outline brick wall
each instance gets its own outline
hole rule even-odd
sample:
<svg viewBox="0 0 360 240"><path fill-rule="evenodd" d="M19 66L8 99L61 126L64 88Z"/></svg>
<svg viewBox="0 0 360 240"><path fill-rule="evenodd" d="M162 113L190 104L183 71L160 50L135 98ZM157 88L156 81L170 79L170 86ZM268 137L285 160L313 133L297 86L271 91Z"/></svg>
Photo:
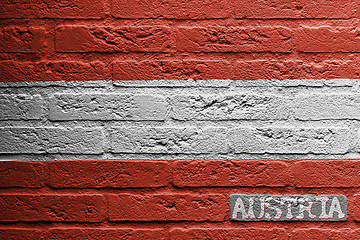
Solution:
<svg viewBox="0 0 360 240"><path fill-rule="evenodd" d="M154 0L54 1L17 0L0 2L0 160L0 196L0 239L307 239L360 239L360 139L360 92L359 75L360 45L358 25L360 13L360 3L355 0L309 0L305 1L221 0L166 1ZM236 194L286 194L343 195L347 197L348 220L343 222L230 222L229 195Z"/></svg>

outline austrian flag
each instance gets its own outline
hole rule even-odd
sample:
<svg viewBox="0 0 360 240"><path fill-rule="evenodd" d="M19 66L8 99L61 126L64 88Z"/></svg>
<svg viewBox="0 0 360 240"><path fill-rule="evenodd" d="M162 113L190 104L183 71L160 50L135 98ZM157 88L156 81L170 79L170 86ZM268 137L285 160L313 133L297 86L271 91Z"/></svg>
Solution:
<svg viewBox="0 0 360 240"><path fill-rule="evenodd" d="M2 0L0 4L0 239L14 240L23 239L134 239L360 239L360 84L360 0L96 0Z"/></svg>

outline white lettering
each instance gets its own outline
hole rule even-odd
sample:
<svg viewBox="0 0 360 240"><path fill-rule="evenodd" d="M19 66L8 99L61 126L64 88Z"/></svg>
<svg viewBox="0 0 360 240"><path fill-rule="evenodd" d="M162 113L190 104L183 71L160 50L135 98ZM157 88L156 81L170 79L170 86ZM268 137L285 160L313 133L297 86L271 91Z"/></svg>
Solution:
<svg viewBox="0 0 360 240"><path fill-rule="evenodd" d="M276 216L275 214L274 219L279 219L281 218L283 213L281 209L276 206L272 205L271 204L272 201L281 205L284 205L284 202L283 201L275 200L274 198L270 197L266 199L266 201L265 205L268 209L276 211Z"/></svg>
<svg viewBox="0 0 360 240"><path fill-rule="evenodd" d="M329 216L326 212L326 207L327 203L329 200L329 198L325 196L321 196L323 197L316 197L316 201L321 202L321 215L320 213L319 219L329 219Z"/></svg>
<svg viewBox="0 0 360 240"><path fill-rule="evenodd" d="M347 208L346 203L346 196L333 196L321 195L317 196L313 195L270 195L266 194L260 195L255 195L235 194L230 197L231 219L236 220L243 221L280 221L284 220L295 221L344 221L348 215L342 210Z"/></svg>
<svg viewBox="0 0 360 240"><path fill-rule="evenodd" d="M286 197L285 200L288 204L287 205L287 211L286 218L288 219L292 219L294 217L292 213L292 204L297 205L298 203L297 198L294 198Z"/></svg>
<svg viewBox="0 0 360 240"><path fill-rule="evenodd" d="M249 210L247 214L245 207L245 206L241 198L239 198L241 197L237 198L233 212L232 218L235 219L237 219L238 215L238 213L241 213L242 217L242 219L255 218L254 211L254 200L253 198L249 198Z"/></svg>
<svg viewBox="0 0 360 240"><path fill-rule="evenodd" d="M311 209L312 209L314 203L308 198L301 198L299 199L300 207L299 214L296 218L296 219L301 220L305 218L305 211L307 211L309 215L309 218L313 219L316 218L316 215L314 215L311 213ZM308 204L308 206L305 206L304 203L307 202Z"/></svg>
<svg viewBox="0 0 360 240"><path fill-rule="evenodd" d="M340 203L337 197L334 197L332 200L328 216L330 217L328 218L333 218L334 214L334 212L337 212L338 214L338 218L341 219L345 217L345 215L342 211Z"/></svg>

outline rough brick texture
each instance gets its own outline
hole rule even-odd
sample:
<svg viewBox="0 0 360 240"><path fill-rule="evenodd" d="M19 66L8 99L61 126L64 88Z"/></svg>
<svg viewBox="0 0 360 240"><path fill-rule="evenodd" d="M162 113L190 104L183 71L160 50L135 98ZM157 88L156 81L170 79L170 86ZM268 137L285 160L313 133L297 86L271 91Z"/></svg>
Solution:
<svg viewBox="0 0 360 240"><path fill-rule="evenodd" d="M247 239L359 239L360 205L359 177L360 141L359 107L360 47L359 32L360 0L54 0L2 0L0 7L0 239ZM312 195L343 195L347 197L347 222L302 222L244 223L230 221L229 194Z"/></svg>
<svg viewBox="0 0 360 240"><path fill-rule="evenodd" d="M173 119L180 120L231 120L254 119L264 120L273 119L288 119L290 115L290 103L287 99L276 96L268 95L259 95L246 94L242 95L181 95L175 96L170 100L172 101Z"/></svg>
<svg viewBox="0 0 360 240"><path fill-rule="evenodd" d="M360 164L359 160L350 160L346 161L332 160L321 161L311 160L305 160L294 163L293 169L294 177L294 185L298 187L312 187L316 188L329 187L357 187L360 183L360 179L358 175ZM312 181L307 181L307 179L312 179Z"/></svg>
<svg viewBox="0 0 360 240"><path fill-rule="evenodd" d="M10 27L5 27L1 29L0 34L0 52L17 53L36 53L41 52L45 50L47 41L46 40L46 32L44 28L40 27L31 27L15 26Z"/></svg>
<svg viewBox="0 0 360 240"><path fill-rule="evenodd" d="M337 28L333 28L328 26L314 27L304 26L299 29L296 40L297 42L298 50L302 52L360 52L358 34L358 29L343 27ZM315 38L317 41L313 42Z"/></svg>
<svg viewBox="0 0 360 240"><path fill-rule="evenodd" d="M23 119L27 120L34 119L41 119L44 106L44 101L40 95L32 95L34 96L24 94L14 95L0 94L0 112L2 113L0 116L0 120L16 120Z"/></svg>
<svg viewBox="0 0 360 240"><path fill-rule="evenodd" d="M232 67L229 61L215 60L208 60L204 61L198 60L172 60L152 61L146 60L148 61L117 61L113 63L113 80L142 80L165 79L197 79L195 80L204 79L224 79L229 78L232 70Z"/></svg>
<svg viewBox="0 0 360 240"><path fill-rule="evenodd" d="M318 0L301 0L297 1L281 0L268 1L260 0L235 0L235 10L236 18L261 19L334 19L341 18L346 19L355 16L354 11L355 5L353 1L345 0L336 1Z"/></svg>
<svg viewBox="0 0 360 240"><path fill-rule="evenodd" d="M176 177L174 177L173 181L176 186L183 187L196 187L219 186L223 187L230 186L267 186L271 187L286 186L289 180L289 174L287 164L283 162L270 161L272 162L253 160L212 160L214 161L205 160L199 161L179 160L175 162L173 172Z"/></svg>
<svg viewBox="0 0 360 240"><path fill-rule="evenodd" d="M225 18L230 16L229 5L229 0L222 1L212 0L208 1L204 0L184 0L180 1L172 0L164 2L160 0L146 0L142 1L138 0L113 0L112 13L115 18L131 18L135 19L148 18L157 18L161 17L171 19L210 19Z"/></svg>
<svg viewBox="0 0 360 240"><path fill-rule="evenodd" d="M97 160L57 161L43 162L5 161L1 162L1 174L6 177L0 187L3 192L0 196L0 238L5 239L116 239L122 238L135 239L230 239L234 238L255 239L301 239L305 236L316 236L316 238L343 239L357 239L360 232L351 226L360 221L359 194L353 189L358 187L358 160L342 159L331 160L327 159L317 160L210 160L136 160L114 159L112 160ZM333 195L344 194L348 197L348 211L349 219L341 224L341 228L329 230L331 226L338 223L315 225L300 222L296 225L285 222L270 228L258 222L255 227L249 226L239 228L229 219L229 193L270 193L274 194L309 193L309 187L312 193ZM37 187L36 193L28 193L25 188ZM18 222L29 225L17 227ZM85 225L90 222L99 225ZM49 226L55 221L58 225ZM26 177L25 172L31 174Z"/></svg>
<svg viewBox="0 0 360 240"><path fill-rule="evenodd" d="M47 127L34 128L28 127L7 127L3 128L0 128L0 134L2 137L0 140L0 153L45 153L43 152L51 153L85 153L94 154L103 152L103 135L100 128L76 128L68 129L70 128Z"/></svg>
<svg viewBox="0 0 360 240"><path fill-rule="evenodd" d="M156 229L145 229L123 228L54 228L49 231L48 235L50 240L71 239L105 239L109 240L126 239L132 240L143 239L157 239L162 240L169 239L169 233L165 230L160 228Z"/></svg>
<svg viewBox="0 0 360 240"><path fill-rule="evenodd" d="M350 148L351 138L349 138L350 133L347 129L337 128L303 128L299 129L293 128L286 128L281 127L277 128L236 128L231 131L230 137L231 145L235 152L240 153L248 152L255 153L322 153L337 154L346 153Z"/></svg>
<svg viewBox="0 0 360 240"><path fill-rule="evenodd" d="M50 61L28 62L10 61L0 61L0 69L3 73L0 77L0 81L7 82L36 81L58 81L65 80L74 81L95 80L100 79L105 80L109 80L109 74L107 73L105 64L100 62L68 61Z"/></svg>
<svg viewBox="0 0 360 240"><path fill-rule="evenodd" d="M13 240L24 239L34 240L39 239L45 239L46 235L45 232L39 229L35 229L27 228L29 229L23 228L24 229L18 228L0 228L0 238L3 239Z"/></svg>
<svg viewBox="0 0 360 240"><path fill-rule="evenodd" d="M91 28L84 26L62 26L56 29L56 37L55 43L57 52L168 52L173 44L169 27L161 26L122 27L121 28L99 27Z"/></svg>
<svg viewBox="0 0 360 240"><path fill-rule="evenodd" d="M356 239L360 237L360 232L357 230L353 231L345 228L345 229L334 230L332 229L325 229L314 228L310 229L303 229L295 230L292 235L292 239L300 240L305 238L310 239L339 239L339 238L348 240L352 239Z"/></svg>
<svg viewBox="0 0 360 240"><path fill-rule="evenodd" d="M224 220L227 202L225 197L223 195L211 194L204 194L200 195L190 194L168 194L141 195L133 194L110 195L108 200L112 203L109 207L109 220L112 221L189 221L220 221ZM214 206L218 206L215 209Z"/></svg>
<svg viewBox="0 0 360 240"><path fill-rule="evenodd" d="M98 222L103 221L106 211L106 206L104 202L105 198L101 195L54 195L42 194L44 195L36 194L22 194L20 195L1 195L0 200L1 204L0 209L0 221L4 222L25 221L39 221L68 222Z"/></svg>
<svg viewBox="0 0 360 240"><path fill-rule="evenodd" d="M170 233L171 239L189 239L193 240L198 239L254 239L263 239L261 240L270 239L278 239L282 240L289 239L284 229L275 228L271 229L251 228L253 229L236 229L232 228L228 229L223 228L195 228L193 229L175 229Z"/></svg>
<svg viewBox="0 0 360 240"><path fill-rule="evenodd" d="M153 0L67 1L53 1L16 0L1 2L0 47L1 56L0 60L0 81L121 80L186 79L229 79L240 80L269 79L308 79L359 78L359 49L358 30L356 22L360 14L360 4L354 0L301 0L297 1L283 0L266 1L262 0L171 0L167 1ZM64 68L57 67L59 61L69 65Z"/></svg>
<svg viewBox="0 0 360 240"><path fill-rule="evenodd" d="M48 184L48 174L47 167L44 163L40 162L34 162L20 161L8 162L2 161L0 164L0 170L1 174L0 185L2 188L7 187L20 187L27 188L36 187L40 187L44 186Z"/></svg>
<svg viewBox="0 0 360 240"><path fill-rule="evenodd" d="M118 94L114 95L106 94L58 94L51 97L50 102L50 119L53 120L164 120L166 115L167 108L167 104L164 98L160 96L148 95L134 95Z"/></svg>
<svg viewBox="0 0 360 240"><path fill-rule="evenodd" d="M55 188L66 188L70 187L77 188L87 188L91 187L98 188L106 187L123 188L156 187L166 186L169 182L170 172L171 171L167 162L165 161L146 161L142 160L134 161L127 160L119 161L83 161L55 161L50 163L50 185Z"/></svg>
<svg viewBox="0 0 360 240"><path fill-rule="evenodd" d="M206 129L194 128L167 127L163 128L116 128L111 129L111 136L110 140L111 144L112 152L117 153L131 153L135 152L148 153L210 153L214 152L221 153L225 153L228 151L227 140L227 129L223 128L204 128Z"/></svg>
<svg viewBox="0 0 360 240"><path fill-rule="evenodd" d="M179 27L176 33L176 49L182 52L290 52L292 49L292 43L293 31L287 28L281 27L256 27L252 28L234 27L228 28L230 27Z"/></svg>
<svg viewBox="0 0 360 240"><path fill-rule="evenodd" d="M26 18L49 18L72 19L99 19L105 17L104 6L104 1L80 0L70 1L66 1L58 2L53 0L42 2L41 3L35 0L29 0L21 1L15 0L17 1L4 1L0 3L0 10L2 13L2 18L13 18L17 19Z"/></svg>

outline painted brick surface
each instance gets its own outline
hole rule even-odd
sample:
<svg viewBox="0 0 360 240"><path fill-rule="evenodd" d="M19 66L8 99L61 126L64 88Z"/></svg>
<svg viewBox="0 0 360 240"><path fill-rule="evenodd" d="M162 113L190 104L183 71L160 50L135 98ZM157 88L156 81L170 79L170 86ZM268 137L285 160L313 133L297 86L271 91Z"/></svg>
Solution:
<svg viewBox="0 0 360 240"><path fill-rule="evenodd" d="M302 52L359 52L359 40L356 36L358 31L359 30L347 27L333 28L329 26L314 27L308 26L304 26L299 29L296 40L297 42L298 50ZM315 38L317 41L313 42Z"/></svg>
<svg viewBox="0 0 360 240"><path fill-rule="evenodd" d="M151 195L123 194L119 195L110 195L108 200L112 203L109 207L110 212L109 217L109 221L211 221L221 221L225 218L224 214L227 203L224 196L217 194L204 194L200 195L196 194L157 194ZM144 211L144 206L146 206L146 211Z"/></svg>
<svg viewBox="0 0 360 240"><path fill-rule="evenodd" d="M212 78L217 79L224 79L229 78L232 70L232 67L229 61L223 60L164 60L160 61L156 60L155 61L148 60L144 61L118 61L114 62L112 67L114 80L142 80L165 79L208 79Z"/></svg>
<svg viewBox="0 0 360 240"><path fill-rule="evenodd" d="M190 0L178 1L173 0L165 2L158 0L153 1L149 0L142 1L134 0L136 1L126 0L112 0L112 13L115 18L131 18L135 19L148 18L158 18L160 17L172 19L210 19L225 18L230 16L229 1L222 1L212 0L208 1L202 0L188 1Z"/></svg>
<svg viewBox="0 0 360 240"><path fill-rule="evenodd" d="M17 240L18 239L43 239L47 236L46 235L44 232L44 231L34 228L35 229L27 228L29 229L23 228L24 229L18 228L1 228L0 231L0 235L1 239Z"/></svg>
<svg viewBox="0 0 360 240"><path fill-rule="evenodd" d="M104 203L105 198L101 195L69 195L27 194L15 195L1 195L0 198L1 205L0 209L1 209L0 221L4 222L25 221L41 221L64 222L72 221L75 222L99 222L103 220L105 215L106 207Z"/></svg>
<svg viewBox="0 0 360 240"><path fill-rule="evenodd" d="M44 106L44 101L40 95L32 95L34 96L22 94L17 95L1 94L0 97L0 112L2 113L0 116L0 120L14 120L23 119L27 120L34 119L41 119Z"/></svg>
<svg viewBox="0 0 360 240"><path fill-rule="evenodd" d="M46 38L46 30L41 27L30 27L14 26L9 27L5 27L1 29L0 34L0 49L2 52L15 53L36 53L44 51L47 43Z"/></svg>
<svg viewBox="0 0 360 240"><path fill-rule="evenodd" d="M275 161L267 162L268 161L251 160L247 161L243 160L215 160L211 161L205 160L199 161L179 160L174 162L174 168L173 172L176 176L173 180L175 185L179 187L202 187L215 186L224 187L247 186L251 187L264 186L274 187L287 186L289 179L288 165L284 162Z"/></svg>
<svg viewBox="0 0 360 240"><path fill-rule="evenodd" d="M60 120L130 120L164 120L167 110L167 104L164 98L160 96L148 95L105 94L58 94L51 97L50 102L50 119L55 121Z"/></svg>
<svg viewBox="0 0 360 240"><path fill-rule="evenodd" d="M345 0L336 1L318 0L307 0L309 1L302 0L298 1L278 0L268 2L261 0L252 1L250 0L236 0L235 3L236 8L235 13L237 18L262 19L333 19L342 18L346 19L354 16L354 7L355 5L353 1Z"/></svg>
<svg viewBox="0 0 360 240"><path fill-rule="evenodd" d="M304 78L309 79L327 79L350 78L358 78L359 74L357 69L358 63L357 61L347 60L326 60L322 61L292 60L279 61L271 60L265 60L240 60L235 63L233 72L230 78L237 79L300 79Z"/></svg>
<svg viewBox="0 0 360 240"><path fill-rule="evenodd" d="M0 61L0 69L3 73L0 77L1 82L15 82L38 81L60 81L64 80L73 81L78 81L102 79L105 80L109 79L109 75L106 70L106 65L100 61L95 62L73 61L48 61L24 62L12 61L6 60L8 61Z"/></svg>
<svg viewBox="0 0 360 240"><path fill-rule="evenodd" d="M295 109L295 117L301 120L343 119L358 119L358 112L357 108L359 107L359 94L349 94L331 94L327 95L325 94L320 96L318 95L307 95L299 96L295 101L296 106Z"/></svg>
<svg viewBox="0 0 360 240"><path fill-rule="evenodd" d="M125 238L130 240L143 239L158 239L162 240L169 239L169 233L163 229L142 229L120 228L60 228L55 228L50 230L47 236L49 236L49 239L55 240L60 239L104 239L115 240Z"/></svg>
<svg viewBox="0 0 360 240"><path fill-rule="evenodd" d="M41 162L37 162L19 161L10 162L2 161L0 164L0 169L1 175L0 184L1 188L10 187L20 187L24 188L41 187L48 185L48 176L47 165Z"/></svg>
<svg viewBox="0 0 360 240"><path fill-rule="evenodd" d="M171 233L171 239L193 239L191 240L199 239L204 239L208 238L215 239L231 239L235 238L246 239L288 239L288 235L286 233L284 229L278 228L269 229L255 228L233 229L235 228L203 228L183 229L174 229Z"/></svg>
<svg viewBox="0 0 360 240"><path fill-rule="evenodd" d="M52 127L31 128L29 127L7 127L3 128L0 128L0 132L2 136L0 151L2 153L35 153L35 154L47 152L48 153L83 153L98 154L103 151L103 134L100 128L75 128L71 129Z"/></svg>
<svg viewBox="0 0 360 240"><path fill-rule="evenodd" d="M169 182L170 174L171 169L166 161L125 160L119 161L112 160L106 161L65 161L55 161L50 163L50 186L56 188L66 188L70 187L75 188L102 188L106 187L121 188L157 187L167 186Z"/></svg>
<svg viewBox="0 0 360 240"><path fill-rule="evenodd" d="M84 26L73 26L60 26L56 31L55 43L57 52L133 52L131 51L140 52L168 52L173 44L173 40L171 36L170 28L163 26L150 26L111 28L107 27L101 27L91 28Z"/></svg>
<svg viewBox="0 0 360 240"><path fill-rule="evenodd" d="M179 27L176 33L176 47L178 51L185 52L290 52L292 49L293 42L292 44L293 31L290 29L282 27L256 27L252 28L232 27L215 27Z"/></svg>
<svg viewBox="0 0 360 240"><path fill-rule="evenodd" d="M338 238L347 239L355 239L359 237L359 231L357 230L353 231L349 229L342 229L338 230L330 229L325 229L313 228L311 229L299 229L294 231L292 235L293 239L302 239L306 238L315 239L334 239Z"/></svg>
<svg viewBox="0 0 360 240"><path fill-rule="evenodd" d="M244 152L259 153L288 153L286 154L295 153L319 153L340 154L345 153L349 150L352 139L348 137L351 135L348 129L336 128L303 128L299 129L293 128L276 127L274 128L236 128L231 131L230 138L232 146L235 152L240 153Z"/></svg>
<svg viewBox="0 0 360 240"><path fill-rule="evenodd" d="M117 153L132 153L136 152L145 153L213 153L211 152L225 153L228 151L227 140L227 128L205 128L205 129L190 127L186 128L174 127L154 127L152 128L115 128L111 129L111 137L110 139L112 152Z"/></svg>
<svg viewBox="0 0 360 240"><path fill-rule="evenodd" d="M349 160L343 163L336 160L319 161L311 160L303 160L295 163L293 168L294 178L294 182L295 186L300 187L312 187L316 188L327 187L355 187L359 185L358 180L359 182L358 175L359 161L355 160ZM307 181L307 179L312 179L312 181Z"/></svg>
<svg viewBox="0 0 360 240"><path fill-rule="evenodd" d="M276 119L289 119L291 109L290 102L285 98L281 98L277 96L267 95L261 95L245 94L243 95L183 95L175 96L170 100L172 101L173 119L180 120L226 120L257 119L261 120Z"/></svg>
<svg viewBox="0 0 360 240"><path fill-rule="evenodd" d="M72 19L99 19L104 18L105 14L104 9L104 1L97 1L85 0L87 1L80 0L59 2L53 1L49 1L40 3L35 0L26 0L24 1L20 1L4 2L0 3L0 9L2 13L2 18L14 19L31 18L49 18Z"/></svg>
<svg viewBox="0 0 360 240"><path fill-rule="evenodd" d="M358 160L360 156L360 131L358 108L360 65L358 30L360 3L355 0L251 0L161 0L55 1L13 0L0 2L0 207L0 239L230 239L234 238L275 239L358 239L359 197ZM229 196L236 193L245 194L347 196L348 218L346 222L330 223L299 222L295 223L234 222L230 220Z"/></svg>
<svg viewBox="0 0 360 240"><path fill-rule="evenodd" d="M354 169L348 162L356 164L357 160L338 159L334 160L325 159L317 161L347 171L335 173L335 179L325 176L319 179L315 176L308 177L304 174L299 173L299 163L308 163L315 160L296 161L280 160L190 160L163 161L147 160L119 160L115 160L29 162L11 161L2 162L1 172L8 177L17 173L24 176L25 168L32 169L36 168L37 173L29 176L31 180L22 179L1 185L0 208L0 236L10 239L26 238L31 239L42 237L46 239L96 239L104 237L111 239L125 236L136 239L140 237L166 239L177 237L181 239L202 239L207 236L229 239L235 236L250 236L263 239L273 236L277 239L300 238L309 234L320 237L324 236L342 236L346 239L356 239L358 235L357 229L351 227L355 221L359 221L359 194L354 189L357 185L350 181L351 177L347 169ZM326 224L310 225L303 223L296 225L282 224L289 229L280 229L281 224L271 228L261 228L265 225L258 224L254 227L234 228L230 226L230 213L229 200L230 195L240 191L255 196L260 192L280 196L288 195L289 189L293 192L302 192L304 196L309 196L309 189L319 197L339 196L343 212L348 214L348 220L342 223L341 227L328 232ZM342 178L350 182L348 187L341 184L315 186L322 181L335 181ZM42 226L53 222L67 222L66 228L60 225L44 228ZM26 187L37 187L37 193L23 193ZM101 223L103 227L95 226L80 227L81 223L91 223ZM321 200L317 207L312 208L311 213L319 215ZM329 199L325 213L328 214L332 205L337 208ZM18 227L15 222L26 222L29 227ZM294 205L292 212L296 215L300 206ZM344 204L345 195L349 199L348 210ZM185 220L191 227L185 229L181 228ZM129 222L137 222L138 227L130 227ZM171 227L163 228L168 222L172 222ZM267 206L266 212L272 211L271 206ZM329 173L334 171L330 168L324 168ZM322 167L315 165L313 171ZM302 226L312 226L305 230ZM206 222L207 226L198 227ZM299 184L301 175L303 184ZM40 220L43 225L36 225ZM75 189L81 187L81 192ZM230 171L237 171L233 175ZM338 213L334 210L334 217ZM306 217L308 212L304 211Z"/></svg>

